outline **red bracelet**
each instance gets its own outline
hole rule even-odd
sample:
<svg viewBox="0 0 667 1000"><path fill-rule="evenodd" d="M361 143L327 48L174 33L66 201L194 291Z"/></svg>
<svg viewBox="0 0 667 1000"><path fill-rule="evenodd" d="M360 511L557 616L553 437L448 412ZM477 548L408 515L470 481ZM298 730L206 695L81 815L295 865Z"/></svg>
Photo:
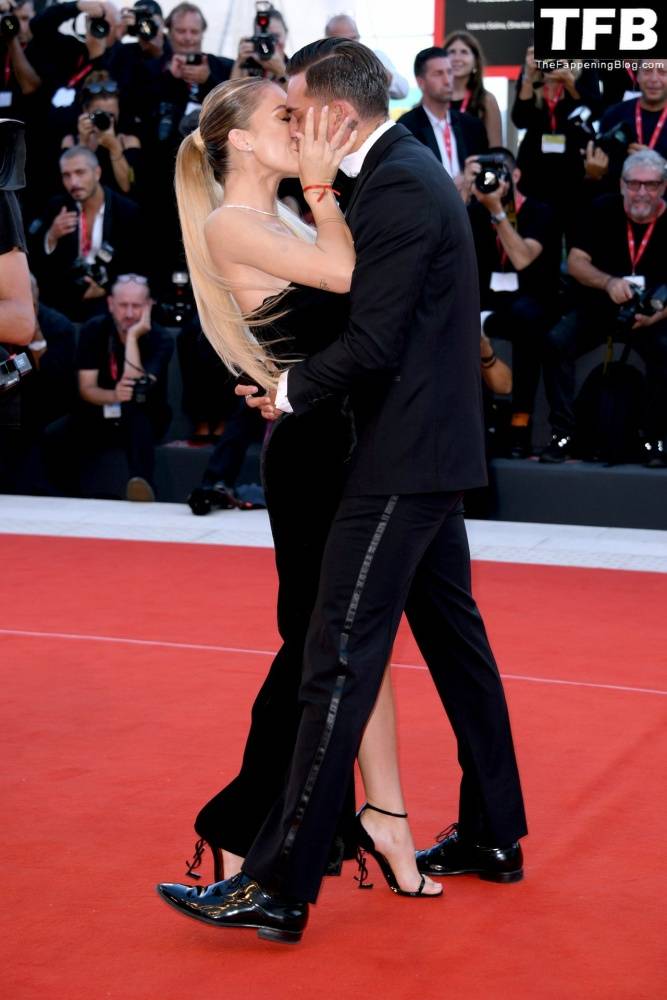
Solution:
<svg viewBox="0 0 667 1000"><path fill-rule="evenodd" d="M340 192L334 189L331 184L315 184L306 186L302 189L304 193L310 190L320 190L320 195L317 200L319 204L322 200L326 191L329 190L336 196L340 197Z"/></svg>

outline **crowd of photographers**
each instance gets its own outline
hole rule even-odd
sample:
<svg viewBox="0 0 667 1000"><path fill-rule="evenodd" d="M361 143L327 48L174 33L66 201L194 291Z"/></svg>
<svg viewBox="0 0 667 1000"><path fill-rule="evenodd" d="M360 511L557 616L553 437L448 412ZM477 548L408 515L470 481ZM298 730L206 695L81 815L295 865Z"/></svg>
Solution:
<svg viewBox="0 0 667 1000"><path fill-rule="evenodd" d="M2 488L73 494L86 492L81 478L88 459L115 447L126 453L129 499L154 497L154 450L170 424L167 371L176 344L183 384L183 408L192 424L191 441L218 444L199 496L200 510L240 504L233 487L244 445L262 434L254 415L240 414L230 378L202 336L189 291L173 193L173 165L180 140L196 123L202 100L221 81L249 74L286 79L287 24L279 10L259 2L252 34L241 40L235 61L204 52L205 16L194 3L179 3L165 19L158 2L142 0L124 11L103 0L50 3L38 0L0 0L1 117L25 122L27 184L20 195L33 288L34 332L26 353L33 372L22 383L21 459ZM533 412L541 375L550 409L551 442L539 450L540 461L556 463L574 457L640 461L655 468L667 466L667 221L665 209L667 130L667 63L657 60L632 69L540 72L529 48L509 115L521 138L515 150L503 145L499 105L484 85L482 52L475 38L462 30L417 55L413 69L422 98L400 121L442 161L468 207L480 273L481 362L490 414L498 392L512 392L503 432L496 435L496 452L518 458L534 456ZM641 358L645 372L609 360L576 398L575 362L580 355L612 343L624 343ZM386 54L377 53L385 66L392 97L405 97L409 86ZM353 18L338 14L326 24L326 35L359 38ZM285 182L280 193L297 212L305 208L297 182ZM512 342L512 377L492 346L500 340Z"/></svg>

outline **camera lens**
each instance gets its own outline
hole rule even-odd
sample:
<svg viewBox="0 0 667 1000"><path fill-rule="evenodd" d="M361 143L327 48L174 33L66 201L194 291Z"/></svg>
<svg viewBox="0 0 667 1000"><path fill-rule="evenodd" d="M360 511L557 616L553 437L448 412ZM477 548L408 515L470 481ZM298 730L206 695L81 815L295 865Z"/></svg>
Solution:
<svg viewBox="0 0 667 1000"><path fill-rule="evenodd" d="M96 17L98 18L91 18L89 25L90 34L94 37L99 39L107 37L110 33L111 28L105 18Z"/></svg>
<svg viewBox="0 0 667 1000"><path fill-rule="evenodd" d="M113 120L112 116L108 113L102 110L97 110L90 113L89 117L94 126L100 131L106 131L111 127Z"/></svg>

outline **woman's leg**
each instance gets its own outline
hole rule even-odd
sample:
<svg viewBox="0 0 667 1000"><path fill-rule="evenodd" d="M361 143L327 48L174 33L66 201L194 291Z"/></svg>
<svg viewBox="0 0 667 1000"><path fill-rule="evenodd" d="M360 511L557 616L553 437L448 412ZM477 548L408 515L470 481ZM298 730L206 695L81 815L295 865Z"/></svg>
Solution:
<svg viewBox="0 0 667 1000"><path fill-rule="evenodd" d="M395 710L390 665L386 669L375 706L367 724L358 754L358 761L368 802L384 810L395 813L406 813L398 760ZM408 891L417 891L422 878L417 869L414 844L408 821L384 815L371 810L363 812L362 825L373 840L378 851L387 857L401 888ZM443 890L440 885L427 878L423 893L438 895Z"/></svg>

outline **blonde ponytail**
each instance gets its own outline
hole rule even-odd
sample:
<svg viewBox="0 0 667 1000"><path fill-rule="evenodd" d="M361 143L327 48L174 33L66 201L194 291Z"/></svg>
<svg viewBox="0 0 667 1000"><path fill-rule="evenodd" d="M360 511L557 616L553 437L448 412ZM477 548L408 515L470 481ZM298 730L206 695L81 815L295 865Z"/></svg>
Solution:
<svg viewBox="0 0 667 1000"><path fill-rule="evenodd" d="M285 313L244 317L234 300L232 286L214 271L204 236L204 225L209 215L223 203L223 189L216 177L224 178L226 163L226 139L231 128L244 126L251 114L262 80L245 79L225 83L214 89L204 102L200 118L200 127L184 139L178 151L175 176L176 195L185 252L197 309L205 335L228 369L236 374L243 372L267 389L275 388L281 368L266 344L261 344L253 335L250 329L267 325ZM295 235L302 239L314 241L316 233L280 202L278 208L279 216Z"/></svg>

